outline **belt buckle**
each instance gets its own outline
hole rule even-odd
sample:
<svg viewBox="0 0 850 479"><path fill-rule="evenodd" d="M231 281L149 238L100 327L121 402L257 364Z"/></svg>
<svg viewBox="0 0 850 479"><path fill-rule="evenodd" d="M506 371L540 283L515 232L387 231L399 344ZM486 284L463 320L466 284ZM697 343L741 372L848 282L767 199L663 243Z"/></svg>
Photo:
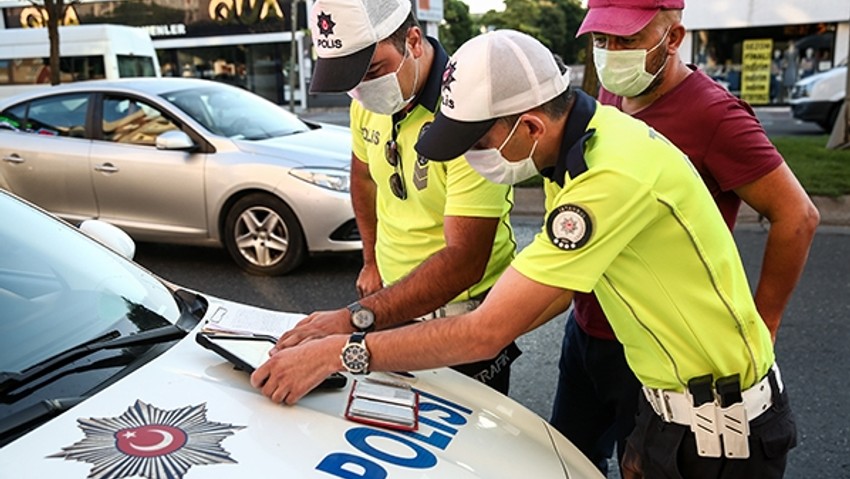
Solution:
<svg viewBox="0 0 850 479"><path fill-rule="evenodd" d="M672 413L668 399L662 390L653 388L646 388L649 392L648 396L650 400L651 405L657 414L661 417L664 422L672 423Z"/></svg>

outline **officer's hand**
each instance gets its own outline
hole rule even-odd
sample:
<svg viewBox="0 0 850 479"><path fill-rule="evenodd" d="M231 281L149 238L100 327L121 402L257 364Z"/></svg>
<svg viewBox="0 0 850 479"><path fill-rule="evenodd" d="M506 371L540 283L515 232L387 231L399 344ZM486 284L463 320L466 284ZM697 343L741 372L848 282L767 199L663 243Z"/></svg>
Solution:
<svg viewBox="0 0 850 479"><path fill-rule="evenodd" d="M356 286L359 297L362 298L372 294L383 288L383 284L376 264L364 264L356 282Z"/></svg>
<svg viewBox="0 0 850 479"><path fill-rule="evenodd" d="M331 334L349 334L355 332L350 322L350 312L344 308L339 310L314 312L302 320L292 329L283 334L278 340L276 344L271 350L269 354L273 355L282 349L292 347L309 340L321 338Z"/></svg>
<svg viewBox="0 0 850 479"><path fill-rule="evenodd" d="M251 384L274 402L292 405L322 382L328 375L339 370L341 365L339 358L340 352L345 343L345 336L333 336L314 341L310 341L297 346L281 350L272 356L251 375Z"/></svg>

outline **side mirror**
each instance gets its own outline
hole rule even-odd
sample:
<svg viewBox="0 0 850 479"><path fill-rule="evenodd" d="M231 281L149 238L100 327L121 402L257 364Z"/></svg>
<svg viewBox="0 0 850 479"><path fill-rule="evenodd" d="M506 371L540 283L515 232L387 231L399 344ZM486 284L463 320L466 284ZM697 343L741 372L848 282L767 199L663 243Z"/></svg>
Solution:
<svg viewBox="0 0 850 479"><path fill-rule="evenodd" d="M178 130L171 130L162 133L156 137L156 148L162 150L190 150L195 149L196 145L189 136L189 135L182 131Z"/></svg>
<svg viewBox="0 0 850 479"><path fill-rule="evenodd" d="M119 228L111 224L101 220L85 220L80 224L79 229L84 233L104 245L128 259L133 259L135 252L135 244L128 234Z"/></svg>

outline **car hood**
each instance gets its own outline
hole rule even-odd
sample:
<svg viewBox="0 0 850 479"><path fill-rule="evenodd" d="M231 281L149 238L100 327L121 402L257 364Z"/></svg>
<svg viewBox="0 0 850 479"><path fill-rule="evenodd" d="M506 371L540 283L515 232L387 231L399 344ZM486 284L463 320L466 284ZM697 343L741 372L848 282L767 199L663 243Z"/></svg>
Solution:
<svg viewBox="0 0 850 479"><path fill-rule="evenodd" d="M246 153L286 158L291 166L325 167L346 169L350 168L351 148L351 138L349 129L332 125L319 124L319 128L312 129L304 132L257 141L233 140L237 147L242 151Z"/></svg>
<svg viewBox="0 0 850 479"><path fill-rule="evenodd" d="M417 432L399 432L350 422L342 416L350 387L332 391L314 391L293 407L274 404L249 385L248 375L195 342L193 331L170 350L110 387L0 450L0 474L4 477L118 477L178 478L191 471L190 477L228 478L267 475L298 478L358 477L367 478L602 478L595 467L541 418L514 401L448 369L418 372L409 381L420 393L420 423ZM265 314L269 312L209 297L208 318L223 314Z"/></svg>
<svg viewBox="0 0 850 479"><path fill-rule="evenodd" d="M844 79L847 71L847 65L843 66L837 66L829 70L818 73L807 77L798 81L795 85L804 86L820 82L826 80L833 80L839 77Z"/></svg>

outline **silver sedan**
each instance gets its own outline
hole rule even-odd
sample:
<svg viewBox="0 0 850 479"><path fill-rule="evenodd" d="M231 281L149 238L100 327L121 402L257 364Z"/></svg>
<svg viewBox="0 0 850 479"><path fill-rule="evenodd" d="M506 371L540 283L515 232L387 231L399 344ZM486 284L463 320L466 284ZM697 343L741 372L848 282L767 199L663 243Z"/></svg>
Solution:
<svg viewBox="0 0 850 479"><path fill-rule="evenodd" d="M73 223L95 218L117 225L139 241L223 245L240 268L254 274L279 275L295 269L309 253L359 250L362 246L349 197L350 133L346 128L302 121L296 116L248 91L212 81L176 78L81 82L53 87L0 101L0 187L15 193Z"/></svg>

